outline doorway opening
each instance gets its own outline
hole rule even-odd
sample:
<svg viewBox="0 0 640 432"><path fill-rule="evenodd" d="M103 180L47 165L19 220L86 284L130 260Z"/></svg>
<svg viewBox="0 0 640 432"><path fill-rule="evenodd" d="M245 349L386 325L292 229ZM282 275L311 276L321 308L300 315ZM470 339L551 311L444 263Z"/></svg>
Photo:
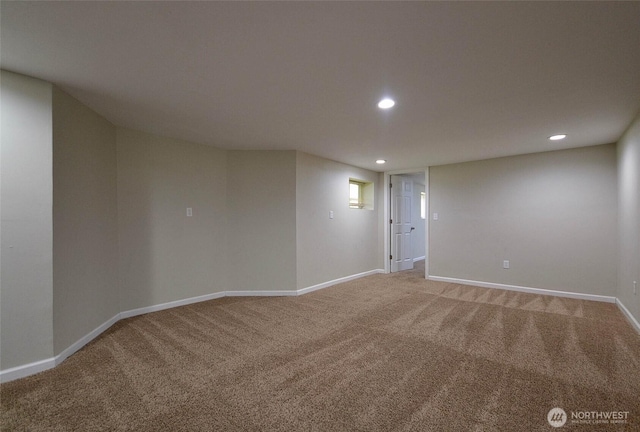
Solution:
<svg viewBox="0 0 640 432"><path fill-rule="evenodd" d="M414 263L421 261L419 268L424 264L425 278L428 273L428 216L428 168L424 171L415 171L385 173L385 228L384 232L385 244L385 273L414 269Z"/></svg>

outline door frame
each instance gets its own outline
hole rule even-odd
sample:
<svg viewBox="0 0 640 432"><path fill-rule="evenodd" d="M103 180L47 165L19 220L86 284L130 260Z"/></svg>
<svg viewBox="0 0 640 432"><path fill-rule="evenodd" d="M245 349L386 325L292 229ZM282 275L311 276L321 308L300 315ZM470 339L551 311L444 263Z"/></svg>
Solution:
<svg viewBox="0 0 640 432"><path fill-rule="evenodd" d="M390 175L390 224L391 228L390 235L390 243L391 249L389 254L393 257L390 261L390 272L394 272L408 270L414 268L414 256L413 252L415 243L424 239L416 239L412 232L421 221L414 212L414 208L417 203L414 199L415 192L414 187L413 175ZM409 201L409 208L407 208L407 197ZM396 177L395 184L393 178Z"/></svg>
<svg viewBox="0 0 640 432"><path fill-rule="evenodd" d="M425 226L425 278L429 277L429 228L430 224L429 197L429 167L424 168L387 171L384 173L384 193L383 200L384 204L383 219L383 251L384 273L391 273L391 264L389 259L391 247L391 231L389 222L391 218L391 194L390 189L391 175L406 175L424 172L425 179L426 207L425 211L426 215L424 222Z"/></svg>

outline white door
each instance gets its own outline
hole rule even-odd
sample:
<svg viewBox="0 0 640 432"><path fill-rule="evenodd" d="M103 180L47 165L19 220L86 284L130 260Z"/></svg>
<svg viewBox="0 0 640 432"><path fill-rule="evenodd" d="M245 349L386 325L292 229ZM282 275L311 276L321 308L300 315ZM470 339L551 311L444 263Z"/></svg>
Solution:
<svg viewBox="0 0 640 432"><path fill-rule="evenodd" d="M390 222L391 226L391 272L413 269L412 242L412 232L415 228L411 227L412 217L412 207L413 183L409 178L392 174L391 179L391 218Z"/></svg>

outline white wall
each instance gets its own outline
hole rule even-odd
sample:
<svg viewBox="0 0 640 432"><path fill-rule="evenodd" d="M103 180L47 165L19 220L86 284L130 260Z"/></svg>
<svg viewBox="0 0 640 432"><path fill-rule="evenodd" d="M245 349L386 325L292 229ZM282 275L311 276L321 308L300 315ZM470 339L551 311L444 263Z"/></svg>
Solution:
<svg viewBox="0 0 640 432"><path fill-rule="evenodd" d="M301 289L332 280L351 275L381 268L381 232L378 223L383 210L383 204L379 199L382 188L381 174L298 152L296 169L297 187L295 196L297 220L297 288ZM374 210L349 208L349 178L374 183ZM334 218L330 220L329 211L333 211Z"/></svg>
<svg viewBox="0 0 640 432"><path fill-rule="evenodd" d="M618 191L619 213L619 248L618 285L617 296L622 303L635 317L636 321L640 322L640 117L638 117L618 143ZM638 282L637 294L633 295L633 281Z"/></svg>
<svg viewBox="0 0 640 432"><path fill-rule="evenodd" d="M117 225L116 138L116 127L59 89L54 86L53 93L53 318L54 350L56 355L112 317L120 311L118 296Z"/></svg>
<svg viewBox="0 0 640 432"><path fill-rule="evenodd" d="M120 306L123 311L224 291L228 288L227 251L226 152L209 146L190 143L126 129L117 128L118 236L119 244ZM186 207L193 208L193 217L186 217Z"/></svg>
<svg viewBox="0 0 640 432"><path fill-rule="evenodd" d="M617 283L617 217L616 158L615 145L598 146L434 167L430 168L430 211L439 213L439 221L430 220L430 275L537 288L614 296ZM503 260L510 260L510 270L502 269Z"/></svg>
<svg viewBox="0 0 640 432"><path fill-rule="evenodd" d="M229 289L236 291L291 291L296 289L296 151L228 151L228 198L229 210L228 229Z"/></svg>
<svg viewBox="0 0 640 432"><path fill-rule="evenodd" d="M0 275L0 369L3 370L49 358L53 355L52 304L53 287L52 248L52 85L36 79L4 71L0 71L0 124L1 128L0 211L1 264Z"/></svg>

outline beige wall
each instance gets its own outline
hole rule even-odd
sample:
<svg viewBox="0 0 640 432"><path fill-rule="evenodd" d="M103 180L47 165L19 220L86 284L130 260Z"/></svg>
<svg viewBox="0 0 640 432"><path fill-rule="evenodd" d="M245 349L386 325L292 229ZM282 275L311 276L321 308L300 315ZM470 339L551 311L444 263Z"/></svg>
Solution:
<svg viewBox="0 0 640 432"><path fill-rule="evenodd" d="M112 317L120 311L118 299L117 220L116 153L116 127L59 89L54 87L53 94L53 312L54 351L56 355Z"/></svg>
<svg viewBox="0 0 640 432"><path fill-rule="evenodd" d="M226 152L206 145L200 145L125 129L117 128L118 234L119 242L120 308L125 311L223 291L228 288L226 243L227 239L226 176L227 159ZM187 217L185 210L192 207L193 217Z"/></svg>
<svg viewBox="0 0 640 432"><path fill-rule="evenodd" d="M617 219L616 154L614 145L598 146L434 167L430 168L430 211L439 213L439 221L430 220L430 275L537 288L614 296L617 283ZM510 270L502 269L503 260L510 260Z"/></svg>
<svg viewBox="0 0 640 432"><path fill-rule="evenodd" d="M303 153L297 152L297 188L295 196L297 220L297 288L301 289L339 278L381 268L381 231L378 224L383 207L379 193L382 189L381 175L374 172L346 165ZM349 208L349 178L351 178L374 183L375 202L373 210ZM334 214L334 219L328 218L331 210Z"/></svg>
<svg viewBox="0 0 640 432"><path fill-rule="evenodd" d="M52 304L53 287L52 274L52 85L45 82L9 72L0 71L0 128L1 157L0 180L0 236L1 240L0 275L0 369L3 370L53 357Z"/></svg>
<svg viewBox="0 0 640 432"><path fill-rule="evenodd" d="M384 267L383 175L294 151L229 151L116 127L46 82L3 71L1 77L1 204L0 370L51 358L119 312L225 291L289 291ZM607 145L430 168L430 211L440 213L440 221L430 221L431 275L604 295L617 295L637 319L640 314L639 296L633 296L631 281L639 279L640 123L638 119L618 145L617 162L615 145ZM348 208L348 178L374 182L376 200L373 211ZM502 270L503 259L511 260L511 270ZM186 216L186 207L193 208L193 217Z"/></svg>
<svg viewBox="0 0 640 432"><path fill-rule="evenodd" d="M275 291L296 290L296 151L229 151L228 156L228 228L229 290L240 291Z"/></svg>
<svg viewBox="0 0 640 432"><path fill-rule="evenodd" d="M618 285L617 296L623 304L634 316L636 321L640 322L640 118L639 116L618 143L618 191L619 213L619 248ZM633 294L633 281L637 282L636 295Z"/></svg>

